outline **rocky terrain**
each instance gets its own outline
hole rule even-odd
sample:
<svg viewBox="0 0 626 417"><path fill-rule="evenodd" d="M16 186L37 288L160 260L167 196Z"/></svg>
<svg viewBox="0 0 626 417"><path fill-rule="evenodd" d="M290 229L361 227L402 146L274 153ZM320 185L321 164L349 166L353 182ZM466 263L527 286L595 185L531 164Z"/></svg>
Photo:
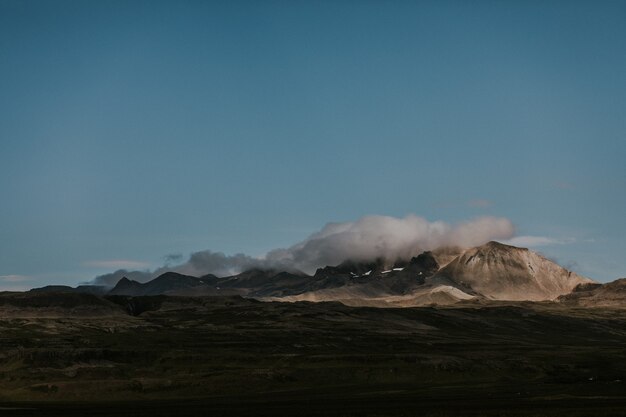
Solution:
<svg viewBox="0 0 626 417"><path fill-rule="evenodd" d="M503 300L529 300L538 301L555 299L559 296L569 293L579 284L593 283L593 281L561 267L555 263L528 249L506 245L496 242L490 242L484 245L464 251L461 255L437 272L438 277L449 279L459 286L467 288L472 292L488 299Z"/></svg>
<svg viewBox="0 0 626 417"><path fill-rule="evenodd" d="M423 253L409 260L392 260L377 259L369 262L358 262L346 261L336 266L328 266L317 270L312 277L303 273L253 269L234 276L219 278L213 275L194 277L168 272L146 283L141 283L124 278L107 293L111 295L171 295L194 296L239 295L266 301L338 301L351 306L403 307L451 304L472 299L481 300L535 301L552 300L573 290L578 284L593 283L590 279L582 277L527 249L510 246L495 242L490 243L463 251L453 248ZM92 287L83 287L93 293Z"/></svg>
<svg viewBox="0 0 626 417"><path fill-rule="evenodd" d="M581 284L574 288L572 292L559 297L558 301L564 304L588 307L599 307L626 308L626 278L622 278L605 284L592 283L586 284Z"/></svg>

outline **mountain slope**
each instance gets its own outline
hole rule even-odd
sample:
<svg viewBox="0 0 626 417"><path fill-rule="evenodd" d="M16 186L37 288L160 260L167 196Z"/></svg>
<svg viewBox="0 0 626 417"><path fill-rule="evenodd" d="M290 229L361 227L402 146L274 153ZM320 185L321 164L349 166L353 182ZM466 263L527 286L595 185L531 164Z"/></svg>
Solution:
<svg viewBox="0 0 626 417"><path fill-rule="evenodd" d="M48 285L43 287L33 288L27 292L34 293L83 293L97 295L105 295L108 291L107 287L103 286L95 285L80 285L76 287L73 287L65 285Z"/></svg>
<svg viewBox="0 0 626 417"><path fill-rule="evenodd" d="M310 301L314 302L337 301L350 306L405 307L432 304L450 304L473 297L441 280L434 282L430 278L439 270L439 265L433 253L425 252L407 262L399 261L388 267L381 261L366 263L345 262L336 267L320 268L306 286L306 290L285 292L281 297L265 297L264 300L287 301Z"/></svg>
<svg viewBox="0 0 626 417"><path fill-rule="evenodd" d="M204 288L209 286L212 279L217 279L213 276L209 276L201 278L180 274L173 272L167 272L146 283L140 283L129 279L125 277L120 280L116 285L108 294L113 295L143 296L148 295L174 294L183 291L195 290L199 291Z"/></svg>
<svg viewBox="0 0 626 417"><path fill-rule="evenodd" d="M303 273L298 273L270 270L252 269L230 277L221 278L215 279L215 286L220 288L221 292L228 291L251 297L270 296L268 295L280 296L290 292L296 292L306 287L307 283L311 281L311 277Z"/></svg>
<svg viewBox="0 0 626 417"><path fill-rule="evenodd" d="M578 286L569 294L564 295L558 298L559 302L570 305L577 305L587 307L619 307L626 308L626 278L622 278L605 284L583 284Z"/></svg>
<svg viewBox="0 0 626 417"><path fill-rule="evenodd" d="M530 300L534 301L551 300L570 292L578 285L593 282L589 279L578 275L561 267L555 263L530 250L502 244L497 242L490 242L479 247L468 249L438 272L435 276L449 279L462 288L468 288L488 299L503 300Z"/></svg>
<svg viewBox="0 0 626 417"><path fill-rule="evenodd" d="M425 252L409 261L398 261L391 263L379 259L369 262L358 262L346 261L337 266L320 267L312 277L303 273L253 269L230 277L220 278L213 275L207 275L200 278L168 272L146 283L141 283L124 278L108 294L136 296L165 294L170 295L193 296L236 295L265 300L292 301L339 301L348 305L387 306L415 306L433 304L449 304L474 298L491 300L532 301L553 300L562 295L570 293L577 285L594 282L565 269L531 250L490 242L484 245L466 250L451 260L456 250L439 253ZM446 263L441 269L439 260Z"/></svg>

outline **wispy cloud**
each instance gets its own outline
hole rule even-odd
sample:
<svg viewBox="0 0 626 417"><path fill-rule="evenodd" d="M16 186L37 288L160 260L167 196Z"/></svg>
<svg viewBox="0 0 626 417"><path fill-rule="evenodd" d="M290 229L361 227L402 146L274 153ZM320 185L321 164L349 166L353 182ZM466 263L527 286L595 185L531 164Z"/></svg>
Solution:
<svg viewBox="0 0 626 417"><path fill-rule="evenodd" d="M503 241L502 243L520 247L535 247L555 245L569 244L577 242L572 238L554 238L543 236L518 236L511 239Z"/></svg>
<svg viewBox="0 0 626 417"><path fill-rule="evenodd" d="M94 268L119 269L144 269L150 267L150 264L145 262L133 260L119 259L115 259L111 260L96 260L84 262L83 266Z"/></svg>
<svg viewBox="0 0 626 417"><path fill-rule="evenodd" d="M183 259L183 255L179 253L174 253L176 254L169 254L164 256L164 259L167 265L168 264L177 262L181 262Z"/></svg>
<svg viewBox="0 0 626 417"><path fill-rule="evenodd" d="M22 275L18 275L12 274L14 275L4 275L0 276L0 281L5 282L9 282L13 283L18 282L24 282L32 280L32 278L28 276Z"/></svg>

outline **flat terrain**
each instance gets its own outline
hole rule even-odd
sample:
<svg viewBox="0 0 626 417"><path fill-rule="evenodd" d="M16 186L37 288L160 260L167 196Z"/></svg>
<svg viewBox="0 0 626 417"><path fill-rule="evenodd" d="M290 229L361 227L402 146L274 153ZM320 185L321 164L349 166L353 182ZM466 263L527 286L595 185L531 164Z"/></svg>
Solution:
<svg viewBox="0 0 626 417"><path fill-rule="evenodd" d="M35 301L0 296L0 416L80 416L252 415L489 416L626 416L626 310L563 307L552 303L472 304L442 308L429 307L396 309L354 308L335 303L266 303L234 297L106 297L46 294Z"/></svg>

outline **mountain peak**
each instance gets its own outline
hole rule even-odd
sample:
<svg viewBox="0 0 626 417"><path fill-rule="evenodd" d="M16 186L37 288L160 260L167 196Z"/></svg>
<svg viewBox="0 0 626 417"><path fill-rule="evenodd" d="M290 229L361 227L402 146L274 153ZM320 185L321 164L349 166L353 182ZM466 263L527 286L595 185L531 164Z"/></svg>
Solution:
<svg viewBox="0 0 626 417"><path fill-rule="evenodd" d="M137 281L131 280L125 276L121 279L120 279L114 287L109 293L111 295L125 295L130 292L134 291L143 285Z"/></svg>
<svg viewBox="0 0 626 417"><path fill-rule="evenodd" d="M408 272L409 271L420 273L421 272L428 276L432 275L439 270L440 266L432 252L428 251L422 253L417 256L412 258L406 268Z"/></svg>
<svg viewBox="0 0 626 417"><path fill-rule="evenodd" d="M491 241L481 246L468 249L438 272L438 276L448 278L461 285L469 287L488 298L506 300L549 300L570 292L579 284L587 283L592 281L567 270L531 250Z"/></svg>
<svg viewBox="0 0 626 417"><path fill-rule="evenodd" d="M169 271L160 275L150 282L168 281L173 282L178 282L197 281L198 278L186 275L171 271Z"/></svg>
<svg viewBox="0 0 626 417"><path fill-rule="evenodd" d="M476 249L500 251L528 251L528 249L526 248L519 247L506 244L496 241L489 241L483 245L476 248Z"/></svg>

